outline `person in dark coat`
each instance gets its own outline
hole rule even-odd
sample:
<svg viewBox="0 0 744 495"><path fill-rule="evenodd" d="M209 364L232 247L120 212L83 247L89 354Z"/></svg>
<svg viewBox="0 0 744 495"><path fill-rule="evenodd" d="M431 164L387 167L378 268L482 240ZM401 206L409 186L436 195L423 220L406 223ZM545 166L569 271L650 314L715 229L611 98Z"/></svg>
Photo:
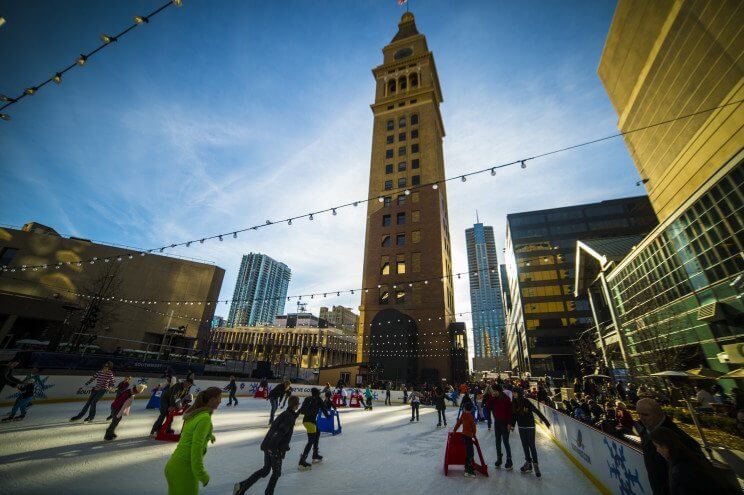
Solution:
<svg viewBox="0 0 744 495"><path fill-rule="evenodd" d="M264 466L246 479L236 484L233 493L237 495L242 495L258 480L265 477L271 472L270 478L265 491L267 495L273 494L275 486L281 474L282 465L286 452L290 450L289 446L298 414L299 398L291 395L288 401L288 409L282 412L272 424L259 448L264 452Z"/></svg>
<svg viewBox="0 0 744 495"><path fill-rule="evenodd" d="M16 387L22 383L21 380L16 379L13 375L14 370L20 365L20 360L14 359L4 365L0 369L0 394L5 386L9 385L13 387Z"/></svg>
<svg viewBox="0 0 744 495"><path fill-rule="evenodd" d="M194 383L188 378L183 381L165 388L160 398L159 415L152 427L150 436L155 437L162 426L169 412L181 408L185 399Z"/></svg>
<svg viewBox="0 0 744 495"><path fill-rule="evenodd" d="M238 401L236 397L237 385L235 376L231 375L229 384L225 388L224 390L228 391L229 395L229 400L227 406L232 406L234 401L234 405L236 406L238 405Z"/></svg>
<svg viewBox="0 0 744 495"><path fill-rule="evenodd" d="M276 412L279 406L279 403L284 395L286 389L289 388L289 381L283 381L275 386L271 390L267 396L267 400L269 400L271 406L269 422L269 426L273 423Z"/></svg>
<svg viewBox="0 0 744 495"><path fill-rule="evenodd" d="M517 426L525 457L525 464L519 469L523 473L527 473L533 471L537 477L541 477L541 473L538 465L535 434L535 424L534 415L537 415L545 426L550 427L550 423L535 405L528 399L524 395L523 389L519 388L514 390L514 397L512 403L513 420L512 427L515 423Z"/></svg>
<svg viewBox="0 0 744 495"><path fill-rule="evenodd" d="M735 475L728 480L720 470L716 469L709 460L696 451L689 448L676 431L660 425L650 433L650 439L658 454L663 457L668 465L668 495L694 495L706 493L712 493L718 495L738 495L742 493Z"/></svg>
<svg viewBox="0 0 744 495"><path fill-rule="evenodd" d="M319 453L319 441L320 433L317 427L317 417L320 410L327 419L330 416L328 411L324 406L318 388L312 387L310 396L305 398L299 411L303 416L302 422L307 432L308 441L304 449L299 462L299 466L300 470L308 470L312 465L306 462L308 456L312 447L313 454L312 457L312 462L321 462L323 458Z"/></svg>
<svg viewBox="0 0 744 495"><path fill-rule="evenodd" d="M663 427L675 433L684 446L698 457L705 458L704 454L699 444L691 437L677 426L663 411L658 402L650 398L644 398L638 401L636 408L640 422L636 427L641 440L644 462L652 491L654 495L669 495L669 467L667 461L657 450L650 435L657 429Z"/></svg>
<svg viewBox="0 0 744 495"><path fill-rule="evenodd" d="M501 385L497 384L492 389L488 401L489 414L493 414L494 433L497 451L497 460L495 464L496 469L500 468L503 460L502 449L502 442L506 455L506 460L505 469L510 470L513 468L512 455L509 438L510 431L513 430L513 421L512 404L509 398L503 391Z"/></svg>
<svg viewBox="0 0 744 495"><path fill-rule="evenodd" d="M445 395L441 388L437 387L433 391L434 393L433 398L433 402L437 411L438 417L438 422L436 426L438 428L443 427L447 428L446 413L445 415L446 408Z"/></svg>

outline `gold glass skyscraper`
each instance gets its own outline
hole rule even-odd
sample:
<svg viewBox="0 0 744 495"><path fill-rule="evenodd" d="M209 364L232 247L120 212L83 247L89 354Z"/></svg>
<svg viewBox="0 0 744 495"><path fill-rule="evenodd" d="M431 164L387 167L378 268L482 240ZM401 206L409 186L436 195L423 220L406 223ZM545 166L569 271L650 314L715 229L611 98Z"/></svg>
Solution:
<svg viewBox="0 0 744 495"><path fill-rule="evenodd" d="M451 249L447 210L446 184L438 182L444 180L443 138L445 134L439 107L442 96L433 55L429 50L424 36L417 31L413 15L406 11L399 24L397 33L389 44L383 48L383 64L373 69L376 85L375 103L371 106L374 116L369 191L369 198L379 198L368 203L363 277L364 288L360 309L358 359L369 363L377 378L406 380L451 378L453 349L459 344L450 327L453 320L454 302L451 272Z"/></svg>

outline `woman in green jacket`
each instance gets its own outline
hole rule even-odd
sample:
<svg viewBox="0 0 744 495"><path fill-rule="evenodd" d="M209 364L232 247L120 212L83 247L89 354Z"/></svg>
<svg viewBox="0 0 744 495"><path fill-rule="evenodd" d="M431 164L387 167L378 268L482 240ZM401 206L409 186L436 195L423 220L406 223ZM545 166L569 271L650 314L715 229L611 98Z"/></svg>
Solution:
<svg viewBox="0 0 744 495"><path fill-rule="evenodd" d="M206 453L208 441L215 441L212 431L211 415L221 402L221 388L211 387L200 392L191 408L184 414L183 421L184 421L178 445L165 467L165 475L168 482L168 495L197 495L200 481L204 487L208 484L210 478L204 467L203 458Z"/></svg>

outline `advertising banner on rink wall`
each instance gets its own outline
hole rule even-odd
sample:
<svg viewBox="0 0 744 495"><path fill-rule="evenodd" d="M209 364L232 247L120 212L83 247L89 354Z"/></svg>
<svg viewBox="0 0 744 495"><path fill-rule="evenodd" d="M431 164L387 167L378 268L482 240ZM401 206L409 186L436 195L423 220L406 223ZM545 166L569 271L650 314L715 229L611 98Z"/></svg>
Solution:
<svg viewBox="0 0 744 495"><path fill-rule="evenodd" d="M550 431L558 444L565 452L600 484L605 492L617 495L651 495L651 491L641 451L546 405L536 403L540 410L551 423Z"/></svg>
<svg viewBox="0 0 744 495"><path fill-rule="evenodd" d="M87 376L55 375L47 375L41 374L36 382L34 403L74 401L82 401L87 400L93 386L85 383L91 378L92 374ZM132 385L143 383L147 385L148 389L139 399L149 398L155 388L164 385L164 378L132 376ZM191 393L195 394L204 389L211 387L224 388L229 383L229 379L215 380L208 380L196 379ZM241 397L253 396L259 387L259 381L237 381L238 390L237 396ZM0 406L12 405L19 394L18 390L7 385L0 395ZM304 396L310 395L310 390L314 387L322 390L323 386L304 384L291 384L293 395ZM401 403L403 395L401 391L391 391L391 401ZM384 400L385 396L384 390L372 390L374 400ZM103 400L114 398L114 392L109 392L104 396ZM115 376L115 386L127 375ZM348 388L344 390L348 400L354 389ZM26 375L15 375L16 379L23 380ZM277 383L269 383L270 389ZM365 389L359 389L362 394Z"/></svg>

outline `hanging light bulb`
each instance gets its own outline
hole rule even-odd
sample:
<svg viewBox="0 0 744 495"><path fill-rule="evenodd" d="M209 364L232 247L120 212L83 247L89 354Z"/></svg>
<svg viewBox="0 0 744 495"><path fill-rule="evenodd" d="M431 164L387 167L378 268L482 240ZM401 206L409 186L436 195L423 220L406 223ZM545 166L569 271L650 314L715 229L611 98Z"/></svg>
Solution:
<svg viewBox="0 0 744 495"><path fill-rule="evenodd" d="M166 248L162 247L159 249L159 253L160 251L161 253L165 251L163 250Z"/></svg>
<svg viewBox="0 0 744 495"><path fill-rule="evenodd" d="M358 202L355 201L353 204L354 207L357 207L358 206Z"/></svg>
<svg viewBox="0 0 744 495"><path fill-rule="evenodd" d="M203 238L199 240L200 244L203 244L205 240L204 238Z"/></svg>
<svg viewBox="0 0 744 495"><path fill-rule="evenodd" d="M437 185L436 183L432 185L432 189L436 190L437 188L438 190L438 183Z"/></svg>
<svg viewBox="0 0 744 495"><path fill-rule="evenodd" d="M144 23L149 23L149 18L145 16L135 16L134 18L134 22L139 25L143 24Z"/></svg>
<svg viewBox="0 0 744 495"><path fill-rule="evenodd" d="M467 179L465 175L463 175L462 177L461 175L461 180L462 182L466 182Z"/></svg>
<svg viewBox="0 0 744 495"><path fill-rule="evenodd" d="M494 176L496 175L496 171L495 168L492 168L491 171L491 175Z"/></svg>
<svg viewBox="0 0 744 495"><path fill-rule="evenodd" d="M57 84L61 84L62 74L58 72L53 77L53 81Z"/></svg>
<svg viewBox="0 0 744 495"><path fill-rule="evenodd" d="M219 241L223 241L223 236L221 235L218 236Z"/></svg>
<svg viewBox="0 0 744 495"><path fill-rule="evenodd" d="M83 66L86 62L88 58L88 56L81 54L79 58L78 58L76 62L79 66Z"/></svg>
<svg viewBox="0 0 744 495"><path fill-rule="evenodd" d="M175 6L180 7L182 6L182 0L172 0L172 2Z"/></svg>
<svg viewBox="0 0 744 495"><path fill-rule="evenodd" d="M332 213L335 217L337 214L337 212L335 208L332 209Z"/></svg>
<svg viewBox="0 0 744 495"><path fill-rule="evenodd" d="M309 220L311 220L312 222L313 218L314 218L312 212L309 216Z"/></svg>
<svg viewBox="0 0 744 495"><path fill-rule="evenodd" d="M7 102L15 102L16 100L16 99L9 97L3 94L0 94L0 101Z"/></svg>
<svg viewBox="0 0 744 495"><path fill-rule="evenodd" d="M526 169L527 165L526 164L526 160L521 160L521 167L522 169Z"/></svg>
<svg viewBox="0 0 744 495"><path fill-rule="evenodd" d="M237 232L233 232L233 238L236 239L237 239Z"/></svg>
<svg viewBox="0 0 744 495"><path fill-rule="evenodd" d="M118 41L117 37L104 34L100 34L100 38L103 42L107 44Z"/></svg>
<svg viewBox="0 0 744 495"><path fill-rule="evenodd" d="M292 225L292 219L290 218L287 223L289 224L287 225Z"/></svg>
<svg viewBox="0 0 744 495"><path fill-rule="evenodd" d="M24 90L24 93L27 95L32 95L36 92L38 88L36 87L29 87Z"/></svg>
<svg viewBox="0 0 744 495"><path fill-rule="evenodd" d="M10 121L11 119L11 118L8 114L0 113L0 119L7 121Z"/></svg>
<svg viewBox="0 0 744 495"><path fill-rule="evenodd" d="M382 203L384 202L384 198L383 196L379 196L378 199L379 202Z"/></svg>

